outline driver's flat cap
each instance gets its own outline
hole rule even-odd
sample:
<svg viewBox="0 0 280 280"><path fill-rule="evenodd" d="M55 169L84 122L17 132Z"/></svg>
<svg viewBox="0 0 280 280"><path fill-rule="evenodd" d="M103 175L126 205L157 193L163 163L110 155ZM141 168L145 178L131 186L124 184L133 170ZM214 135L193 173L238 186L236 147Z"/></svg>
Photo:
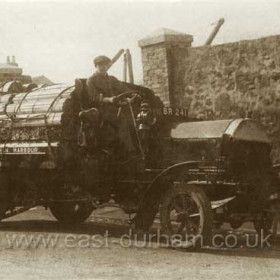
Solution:
<svg viewBox="0 0 280 280"><path fill-rule="evenodd" d="M109 57L102 55L101 56L97 56L93 61L95 66L101 63L111 63L111 59Z"/></svg>
<svg viewBox="0 0 280 280"><path fill-rule="evenodd" d="M141 105L141 107L144 106L150 106L150 102L148 100L144 99L141 103L140 107Z"/></svg>

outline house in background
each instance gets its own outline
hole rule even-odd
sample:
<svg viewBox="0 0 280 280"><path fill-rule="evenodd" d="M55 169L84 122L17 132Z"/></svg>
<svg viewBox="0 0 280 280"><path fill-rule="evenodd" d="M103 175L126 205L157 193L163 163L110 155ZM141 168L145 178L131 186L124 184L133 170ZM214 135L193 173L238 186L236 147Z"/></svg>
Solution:
<svg viewBox="0 0 280 280"><path fill-rule="evenodd" d="M32 77L33 84L34 83L38 85L54 85L54 82L53 82L43 75L40 76Z"/></svg>
<svg viewBox="0 0 280 280"><path fill-rule="evenodd" d="M15 56L7 56L7 58L6 63L0 63L0 82L1 84L6 83L10 81L17 81L23 84L35 83L39 85L39 84L50 85L54 84L54 83L44 76L40 76L32 78L30 75L23 75L23 69L19 67L17 62Z"/></svg>
<svg viewBox="0 0 280 280"><path fill-rule="evenodd" d="M18 64L16 63L15 56L12 56L11 59L8 55L6 63L0 63L0 82L2 82L14 80L20 80L25 79L25 76L21 74L23 72L22 68L18 67ZM31 78L29 75L28 78L29 76L31 80Z"/></svg>

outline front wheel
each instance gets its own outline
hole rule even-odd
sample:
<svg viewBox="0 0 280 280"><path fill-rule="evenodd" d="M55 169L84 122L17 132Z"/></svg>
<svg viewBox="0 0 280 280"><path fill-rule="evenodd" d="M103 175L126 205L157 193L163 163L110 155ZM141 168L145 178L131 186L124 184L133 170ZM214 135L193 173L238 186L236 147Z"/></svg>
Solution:
<svg viewBox="0 0 280 280"><path fill-rule="evenodd" d="M173 183L172 187L163 195L160 209L161 225L164 232L169 236L169 240L172 246L179 248L194 248L200 245L206 245L211 237L213 221L211 204L204 191L198 186L185 183Z"/></svg>
<svg viewBox="0 0 280 280"><path fill-rule="evenodd" d="M236 230L241 227L244 223L244 219L242 218L233 218L235 219L231 219L229 222L229 223L232 228L232 229Z"/></svg>
<svg viewBox="0 0 280 280"><path fill-rule="evenodd" d="M267 211L263 211L260 215L261 216L257 219L253 221L254 227L258 235L265 234L270 234L272 231L273 219L273 215L271 212Z"/></svg>

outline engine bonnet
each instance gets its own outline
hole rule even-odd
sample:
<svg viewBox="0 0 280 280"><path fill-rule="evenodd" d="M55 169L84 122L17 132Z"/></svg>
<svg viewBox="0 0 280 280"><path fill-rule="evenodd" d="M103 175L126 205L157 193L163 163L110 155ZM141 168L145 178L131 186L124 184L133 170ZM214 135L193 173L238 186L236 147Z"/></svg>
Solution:
<svg viewBox="0 0 280 280"><path fill-rule="evenodd" d="M182 123L178 125L175 129L172 129L171 133L171 137L175 139L203 140L210 139L219 139L226 135L231 138L238 140L250 141L266 143L271 143L271 142L264 129L260 124L250 119L236 119L234 120L223 120L203 121Z"/></svg>

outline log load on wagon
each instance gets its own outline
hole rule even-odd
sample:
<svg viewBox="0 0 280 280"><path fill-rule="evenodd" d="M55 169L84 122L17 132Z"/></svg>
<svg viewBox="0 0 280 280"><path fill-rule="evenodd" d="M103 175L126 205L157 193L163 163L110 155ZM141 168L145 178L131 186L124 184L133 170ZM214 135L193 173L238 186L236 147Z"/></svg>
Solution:
<svg viewBox="0 0 280 280"><path fill-rule="evenodd" d="M0 93L0 162L1 166L0 177L0 219L16 214L14 210L20 206L25 210L36 205L44 205L50 208L57 220L65 221L69 219L74 222L84 220L91 212L94 204L91 195L100 197L105 195L106 199L110 199L110 193L117 183L113 177L118 168L120 177L124 175L132 178L138 164L134 164L145 157L143 148L140 143L137 126L140 125L137 116L140 112L141 102L146 99L145 104L149 103L152 109L157 107L161 109L161 102L149 89L130 84L127 84L130 91L120 95L120 104L116 105L118 113L118 142L115 148L117 156L105 147L109 137L103 137L102 132L104 125L101 117L98 121L98 129L101 136L100 146L92 148L98 133L94 132L94 138L85 144L81 139L86 125L90 135L93 127L83 124L83 117L88 115L91 109L84 105L88 97L84 79L74 85L58 84L34 89L29 92L11 93L13 92ZM75 205L79 205L79 211L74 212ZM121 197L126 197L128 193L122 193ZM141 170L139 174L144 171L141 163ZM97 109L102 113L102 108Z"/></svg>
<svg viewBox="0 0 280 280"><path fill-rule="evenodd" d="M79 107L79 102L75 108L74 85L58 84L47 87L40 87L30 91L17 93L9 92L4 92L0 93L0 158L1 162L0 183L1 188L0 211L1 218L11 216L17 213L15 209L20 206L22 211L43 203L42 201L50 198L59 183L57 179L59 177L64 178L56 172L48 173L43 170L56 169L60 156L59 153L59 145L65 140L66 130L77 138L75 126L75 118L77 126L79 121L77 118ZM77 106L77 113L72 112ZM7 214L7 210L11 211Z"/></svg>
<svg viewBox="0 0 280 280"><path fill-rule="evenodd" d="M56 147L71 144L73 148L78 145L78 139L81 126L81 120L78 113L85 108L83 101L87 98L84 93L78 93L74 85L60 84L48 86L34 89L30 92L24 92L15 94L3 93L0 96L0 155L26 154L30 151L31 154L48 154L50 150L54 151ZM127 106L121 110L119 118L120 123L125 122L129 126L134 125L133 120L130 115L130 111ZM133 85L128 85L133 89L139 89L145 93L142 94L148 97L153 104L154 98L159 103L158 107L161 108L161 102L154 96L150 90ZM140 109L141 100L132 105L135 110L135 119ZM124 135L125 141L127 141L127 135Z"/></svg>
<svg viewBox="0 0 280 280"><path fill-rule="evenodd" d="M0 150L2 154L28 154L28 150L32 154L45 154L49 148L56 147L62 136L61 130L61 126L63 123L63 108L69 101L74 90L74 86L63 84L60 84L37 89L30 92L26 92L15 94L6 93L0 96Z"/></svg>

